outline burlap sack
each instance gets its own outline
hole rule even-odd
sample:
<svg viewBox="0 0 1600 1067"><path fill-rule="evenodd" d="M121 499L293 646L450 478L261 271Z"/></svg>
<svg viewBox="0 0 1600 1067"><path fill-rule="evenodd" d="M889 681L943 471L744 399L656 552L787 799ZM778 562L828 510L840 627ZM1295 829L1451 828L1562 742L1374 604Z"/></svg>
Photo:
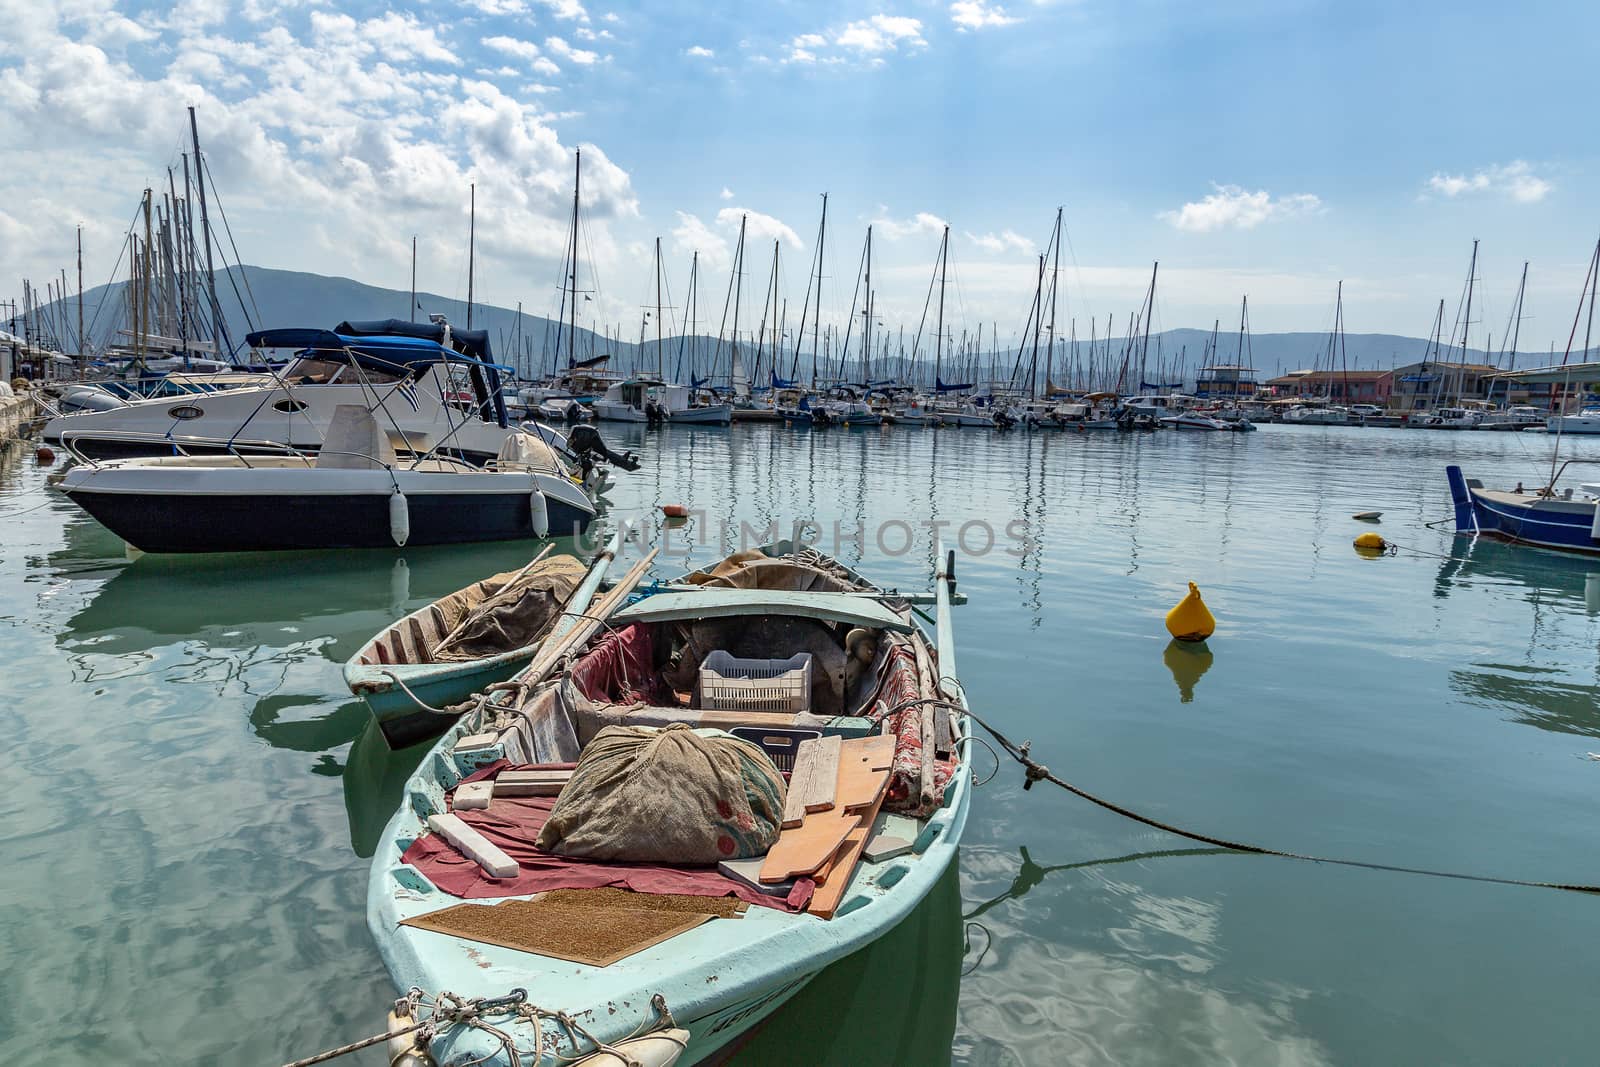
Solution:
<svg viewBox="0 0 1600 1067"><path fill-rule="evenodd" d="M696 731L681 723L662 728L607 726L591 740L538 837L537 847L556 854L617 861L702 865L765 854L778 838L786 788L779 770L756 744L714 730Z"/></svg>

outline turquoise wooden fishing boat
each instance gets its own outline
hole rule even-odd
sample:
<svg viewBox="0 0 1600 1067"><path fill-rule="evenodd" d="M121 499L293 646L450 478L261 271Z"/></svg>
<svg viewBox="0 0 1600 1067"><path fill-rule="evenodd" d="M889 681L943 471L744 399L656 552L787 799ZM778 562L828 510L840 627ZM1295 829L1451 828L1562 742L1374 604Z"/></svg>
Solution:
<svg viewBox="0 0 1600 1067"><path fill-rule="evenodd" d="M578 579L580 563L569 556L548 557L549 549L520 571L494 575L442 597L386 627L361 646L344 664L343 677L351 693L365 700L388 745L397 750L439 735L456 717L449 709L506 680L532 661L543 639L568 632L591 602L620 546L620 530L607 549L591 562L587 574ZM480 638L466 655L441 654L441 647L523 581L542 581L539 593L569 592L559 615L552 615L530 640L503 642ZM507 610L522 610L522 604L512 604Z"/></svg>
<svg viewBox="0 0 1600 1067"><path fill-rule="evenodd" d="M822 970L897 926L928 893L954 860L971 804L970 738L949 613L954 598L953 553L935 576L936 625L929 634L910 598L880 589L830 558L786 541L730 559L626 606L620 600L594 608L594 616L570 636L561 671L545 667L522 672L528 687L497 707L485 702L440 738L408 783L401 808L386 827L368 878L368 924L397 989L410 990L390 1015L390 1061L411 1066L462 1067L471 1064L696 1064L734 1046ZM627 952L603 965L414 925L463 902L492 907L507 901L537 901L548 891L524 892L527 858L517 873L491 879L441 836L447 819L479 813L453 806L466 778L504 773L503 764L569 764L581 755L598 718L609 723L683 722L738 731L741 714L756 724L756 736L787 716L793 726L852 737L866 731L872 743L895 738L893 772L878 800L862 817L864 848L853 835L796 911L795 894L764 906L747 891L742 917L718 917ZM673 635L672 655L633 661L667 663L660 680L623 671L627 687L667 679L707 636L738 635L778 659L799 645L816 658L810 709L792 715L701 708L698 688L692 698L614 704L595 694L593 664L642 634ZM576 883L591 884L584 861L555 858L535 874L540 886L576 874ZM482 1026L439 1007L479 999ZM515 849L515 820L502 815L494 843ZM577 717L564 702L575 687L590 686ZM906 836L900 842L879 836L887 828ZM669 873L704 878L704 868ZM439 1024L420 1031L413 1027L436 1017Z"/></svg>

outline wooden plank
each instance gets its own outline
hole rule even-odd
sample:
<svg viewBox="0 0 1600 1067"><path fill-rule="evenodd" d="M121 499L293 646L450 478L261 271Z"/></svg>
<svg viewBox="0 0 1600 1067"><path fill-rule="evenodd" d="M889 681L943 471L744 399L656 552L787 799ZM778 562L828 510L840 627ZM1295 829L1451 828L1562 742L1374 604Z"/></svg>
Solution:
<svg viewBox="0 0 1600 1067"><path fill-rule="evenodd" d="M403 624L410 634L416 650L416 658L411 662L419 664L431 662L430 646L426 636L422 631L419 620L414 617L408 617Z"/></svg>
<svg viewBox="0 0 1600 1067"><path fill-rule="evenodd" d="M954 753L955 736L950 708L942 704L935 708L934 747L936 757L942 760L951 758Z"/></svg>
<svg viewBox="0 0 1600 1067"><path fill-rule="evenodd" d="M804 740L800 743L789 782L781 825L785 828L799 827L806 814L828 810L834 807L834 797L838 782L838 773L841 739L835 736Z"/></svg>
<svg viewBox="0 0 1600 1067"><path fill-rule="evenodd" d="M860 810L874 804L887 787L893 762L896 739L890 735L875 735L842 742L835 802L844 811Z"/></svg>
<svg viewBox="0 0 1600 1067"><path fill-rule="evenodd" d="M499 742L498 734L490 732L462 736L453 744L452 753L463 754L480 751L494 747Z"/></svg>
<svg viewBox="0 0 1600 1067"><path fill-rule="evenodd" d="M428 827L495 878L507 878L515 876L520 870L518 863L477 831L453 814L435 814L428 817Z"/></svg>
<svg viewBox="0 0 1600 1067"><path fill-rule="evenodd" d="M859 820L855 818L825 812L806 817L800 827L781 831L777 842L768 853L760 873L760 880L767 883L781 882L815 872L829 860Z"/></svg>
<svg viewBox="0 0 1600 1067"><path fill-rule="evenodd" d="M825 884L817 887L806 910L824 919L830 919L839 907L868 838L882 802L881 794L868 811L859 817L841 845L837 856L833 858Z"/></svg>

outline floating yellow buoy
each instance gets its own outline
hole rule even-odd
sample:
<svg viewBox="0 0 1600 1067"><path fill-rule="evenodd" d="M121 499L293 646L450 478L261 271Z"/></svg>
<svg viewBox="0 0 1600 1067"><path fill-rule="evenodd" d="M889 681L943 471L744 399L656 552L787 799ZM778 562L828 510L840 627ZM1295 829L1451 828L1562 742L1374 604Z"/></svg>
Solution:
<svg viewBox="0 0 1600 1067"><path fill-rule="evenodd" d="M1377 558L1388 550L1389 545L1382 536L1374 532L1364 532L1355 538L1353 544L1357 552L1365 558Z"/></svg>
<svg viewBox="0 0 1600 1067"><path fill-rule="evenodd" d="M1215 619L1205 605L1196 584L1190 581L1188 595L1166 615L1166 627L1171 635L1181 641L1203 641L1211 636L1215 629Z"/></svg>

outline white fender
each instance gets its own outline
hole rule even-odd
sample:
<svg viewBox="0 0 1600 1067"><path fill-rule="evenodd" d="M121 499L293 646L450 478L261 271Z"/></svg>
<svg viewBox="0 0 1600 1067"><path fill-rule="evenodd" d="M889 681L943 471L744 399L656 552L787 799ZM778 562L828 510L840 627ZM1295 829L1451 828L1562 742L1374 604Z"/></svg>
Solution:
<svg viewBox="0 0 1600 1067"><path fill-rule="evenodd" d="M617 1051L597 1051L573 1063L570 1067L672 1067L686 1050L690 1035L686 1029L674 1028L654 1032L610 1046Z"/></svg>
<svg viewBox="0 0 1600 1067"><path fill-rule="evenodd" d="M434 1067L434 1062L426 1049L418 1047L418 1031L401 1034L395 1033L416 1022L411 1015L401 1016L391 1009L388 1015L388 1029L391 1035L385 1046L387 1061L392 1067Z"/></svg>
<svg viewBox="0 0 1600 1067"><path fill-rule="evenodd" d="M396 488L389 498L389 516L391 536L397 547L404 547L408 540L410 532L408 502L403 492Z"/></svg>
<svg viewBox="0 0 1600 1067"><path fill-rule="evenodd" d="M532 530L537 537L542 538L547 537L549 532L549 516L547 499L536 484L530 495L531 521Z"/></svg>

